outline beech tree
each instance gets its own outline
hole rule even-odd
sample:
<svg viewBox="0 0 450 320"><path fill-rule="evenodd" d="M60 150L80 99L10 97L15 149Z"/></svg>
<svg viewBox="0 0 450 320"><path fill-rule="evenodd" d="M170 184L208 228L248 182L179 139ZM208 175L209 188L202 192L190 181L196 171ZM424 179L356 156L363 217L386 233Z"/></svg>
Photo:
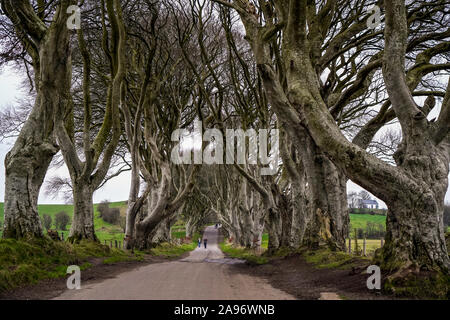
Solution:
<svg viewBox="0 0 450 320"><path fill-rule="evenodd" d="M320 4L308 1L273 1L273 5L261 6L257 16L248 1L238 0L231 2L215 0L220 3L237 11L245 27L246 37L250 44L267 94L272 107L293 141L297 143L306 135L348 177L388 204L386 243L378 257L384 270L397 271L397 276L406 271L434 270L448 273L449 259L445 242L442 215L447 184L449 156L448 143L449 89L444 97L439 118L434 122L427 121L427 107L419 107L413 98L405 71L405 58L408 47L424 39L414 37L408 42L408 32L415 24L426 25L427 21L418 19L424 15L440 15L442 21L446 20L445 11L449 6L443 1L431 4L427 2L418 2L407 8L404 1L398 0L385 2L386 18L384 33L385 48L379 54L384 81L392 109L402 128L402 141L395 155L396 167L381 161L356 144L349 141L342 133L332 115L330 102L324 99L320 63L328 61L330 56L337 56L346 45L358 47L350 42L355 38L363 41L367 32L367 14L358 19L353 17L363 14L366 2L358 6L350 0L346 5L355 5L356 9L349 18L336 25L330 25L331 19L340 11L335 0ZM276 47L280 49L280 64L276 66L271 55L273 42L280 33L282 37ZM447 42L435 34L423 35L424 38L443 41L437 47L449 48ZM280 79L280 67L286 74ZM323 52L321 45L326 41L327 45Z"/></svg>
<svg viewBox="0 0 450 320"><path fill-rule="evenodd" d="M283 168L288 184L280 187L278 177L265 177L263 183L245 168L236 167L237 170L261 196L266 208L268 222L266 226L269 233L269 251L273 252L280 247L297 247L304 242L312 248L324 243L334 249L338 248L344 250L349 220L346 199L345 177L339 173L333 164L311 144L296 151L290 142L285 140L282 147ZM189 11L194 16L191 23L195 32L189 32L192 44L186 45L183 51L191 67L198 76L198 82L204 86L211 85L217 87L217 97L209 109L222 130L229 126L247 129L267 129L274 125L270 120L272 116L269 105L254 63L248 53L249 49L239 34L239 26L234 23L234 18L226 11L214 12L208 1L189 1L189 6L183 6L181 11L185 11L184 15L189 17ZM196 59L190 57L190 48L196 44L201 50L198 60L203 62L199 65L192 62ZM222 25L225 35L216 27ZM309 170L305 170L306 164ZM306 188L307 182L310 187ZM216 18L216 14L221 18ZM303 144L307 141L303 139Z"/></svg>
<svg viewBox="0 0 450 320"><path fill-rule="evenodd" d="M75 139L74 132L67 130L61 113L55 113L56 134L65 162L69 170L73 189L74 215L68 240L73 242L83 239L96 240L94 225L93 193L104 180L109 170L110 164L121 135L121 128L119 108L122 97L123 82L126 71L125 51L126 41L126 35L122 11L122 4L117 0L101 1L100 6L88 2L84 3L92 10L100 13L99 17L102 32L100 41L103 45L103 50L109 64L110 75L104 74L100 75L105 79L107 85L104 118L103 122L97 132L95 139L91 140L92 130L92 124L91 71L93 67L92 50L95 46L87 47L83 26L77 30L78 47L82 56L83 66L82 92L83 118L82 152L83 158L78 154ZM106 21L108 16L110 32L109 34ZM98 65L94 65L95 70L99 71Z"/></svg>
<svg viewBox="0 0 450 320"><path fill-rule="evenodd" d="M173 49L179 39L173 27L175 20L167 2L134 2L141 10L134 10L133 19L128 20L128 29L133 38L133 48L135 53L131 65L125 102L122 107L125 123L125 131L128 139L132 162L132 178L127 212L126 235L126 246L143 249L170 239L170 230L194 186L194 182L198 168L193 165L178 165L171 162L172 149L176 145L172 140L172 133L178 129L191 127L195 116L202 103L196 95L195 81L183 62L181 54ZM141 180L146 184L145 190L140 194Z"/></svg>
<svg viewBox="0 0 450 320"><path fill-rule="evenodd" d="M54 134L55 123L53 117L56 112L62 116L62 125L65 125L65 111L69 109L70 102L71 50L69 42L70 32L66 24L68 19L67 8L77 1L63 0L54 5L47 6L44 1L33 2L24 0L14 1L1 0L2 14L6 15L11 23L10 29L5 32L15 32L16 41L10 52L19 52L23 50L24 54L18 54L26 60L25 67L32 67L33 82L36 93L34 105L15 142L13 147L8 153L5 159L6 178L5 191L5 219L3 237L8 238L26 238L43 236L42 229L37 209L38 195L49 165L53 157L59 150Z"/></svg>

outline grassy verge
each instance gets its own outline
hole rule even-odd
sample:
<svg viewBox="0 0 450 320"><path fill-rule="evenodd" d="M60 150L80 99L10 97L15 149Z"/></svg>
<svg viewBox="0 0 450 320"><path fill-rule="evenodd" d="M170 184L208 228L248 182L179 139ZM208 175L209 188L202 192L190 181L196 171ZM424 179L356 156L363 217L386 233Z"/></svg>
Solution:
<svg viewBox="0 0 450 320"><path fill-rule="evenodd" d="M251 263L258 264L258 265L265 264L269 262L268 258L259 254L252 250L246 248L236 247L235 247L230 243L221 242L220 245L221 250L228 256L232 258L241 259L245 260Z"/></svg>
<svg viewBox="0 0 450 320"><path fill-rule="evenodd" d="M154 248L150 249L148 252L149 254L157 256L161 256L169 258L175 258L179 257L185 253L193 250L196 248L198 239L202 236L198 233L195 233L190 242L186 243L182 243L179 245L168 243L163 243ZM183 239L185 238L185 231L181 232L172 232L172 239L176 238Z"/></svg>
<svg viewBox="0 0 450 320"><path fill-rule="evenodd" d="M377 239L366 239L366 254L369 255L373 255L373 254L377 249L381 247L381 240ZM353 237L351 240L352 249L352 253L354 253L358 247L358 252L362 252L363 250L363 239L358 239L358 246L356 246L355 240ZM346 241L346 248L348 251L348 238Z"/></svg>
<svg viewBox="0 0 450 320"><path fill-rule="evenodd" d="M370 258L350 255L347 253L336 251L332 251L328 249L321 249L314 251L305 251L301 253L305 258L307 262L313 264L316 268L341 269L350 269L353 267L359 266L365 262L370 262Z"/></svg>
<svg viewBox="0 0 450 320"><path fill-rule="evenodd" d="M39 280L65 277L68 265L78 265L82 271L92 266L87 260L94 257L105 258L104 262L109 263L121 261L141 260L143 255L137 254L131 254L121 250L112 249L98 243L83 241L81 243L73 245L65 242L56 242L45 238L43 239L37 239L27 242L10 239L6 239L0 240L0 291L11 289L19 286L37 283Z"/></svg>

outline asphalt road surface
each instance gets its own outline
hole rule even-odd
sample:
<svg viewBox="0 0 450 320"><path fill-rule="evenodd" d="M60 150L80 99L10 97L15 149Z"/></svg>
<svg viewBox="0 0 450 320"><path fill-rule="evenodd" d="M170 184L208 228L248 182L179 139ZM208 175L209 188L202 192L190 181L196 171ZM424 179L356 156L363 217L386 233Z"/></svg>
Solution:
<svg viewBox="0 0 450 320"><path fill-rule="evenodd" d="M67 290L55 299L74 300L113 300L117 299L134 300L234 300L243 299L247 300L294 299L296 298L280 290L274 288L265 280L236 272L230 265L234 263L241 263L241 261L226 258L218 246L218 230L213 226L205 228L204 237L208 239L207 250L202 246L190 252L189 256L181 260L147 265L118 275L114 278L95 283L84 283L81 275L81 290Z"/></svg>

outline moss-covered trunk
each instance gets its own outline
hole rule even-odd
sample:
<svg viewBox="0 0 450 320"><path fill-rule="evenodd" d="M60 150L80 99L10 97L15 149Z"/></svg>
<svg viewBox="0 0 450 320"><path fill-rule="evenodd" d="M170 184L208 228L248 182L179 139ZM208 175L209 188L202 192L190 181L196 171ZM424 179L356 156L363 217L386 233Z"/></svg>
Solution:
<svg viewBox="0 0 450 320"><path fill-rule="evenodd" d="M39 108L33 110L12 150L6 155L5 162L5 193L4 216L4 227L3 238L21 238L42 237L43 233L37 207L39 192L51 160L56 153L58 149L53 140L43 141L39 134L41 127Z"/></svg>
<svg viewBox="0 0 450 320"><path fill-rule="evenodd" d="M49 165L53 157L58 151L54 136L54 114L59 113L64 115L70 100L68 93L71 81L71 52L69 42L69 31L66 26L66 8L75 1L60 1L50 26L46 27L28 1L19 5L12 1L2 1L2 10L12 22L24 49L32 60L36 92L36 99L31 113L24 125L13 147L5 158L5 203L4 210L5 220L3 237L8 238L39 237L43 235L37 208L39 192Z"/></svg>

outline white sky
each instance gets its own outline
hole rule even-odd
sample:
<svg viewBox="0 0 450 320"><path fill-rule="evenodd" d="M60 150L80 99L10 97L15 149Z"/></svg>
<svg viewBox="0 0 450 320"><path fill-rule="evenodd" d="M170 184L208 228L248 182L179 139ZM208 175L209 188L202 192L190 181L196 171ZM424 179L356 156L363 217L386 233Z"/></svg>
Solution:
<svg viewBox="0 0 450 320"><path fill-rule="evenodd" d="M17 104L17 99L26 94L20 90L21 76L15 71L10 68L6 67L0 71L0 110L11 105ZM94 202L96 203L106 199L110 201L122 201L127 199L130 185L130 172L125 172L109 181L102 189L97 191L94 195ZM5 156L11 147L11 143L0 142L0 203L4 198L5 173L4 162ZM45 181L39 199L39 204L63 203L62 197L53 199L45 195ZM65 165L58 169L50 169L46 176L46 180L55 175L68 177L68 171ZM347 183L347 192L355 191L358 192L363 189L356 184L350 181ZM450 192L447 190L446 201L450 201ZM386 208L386 205L379 199L380 207Z"/></svg>

